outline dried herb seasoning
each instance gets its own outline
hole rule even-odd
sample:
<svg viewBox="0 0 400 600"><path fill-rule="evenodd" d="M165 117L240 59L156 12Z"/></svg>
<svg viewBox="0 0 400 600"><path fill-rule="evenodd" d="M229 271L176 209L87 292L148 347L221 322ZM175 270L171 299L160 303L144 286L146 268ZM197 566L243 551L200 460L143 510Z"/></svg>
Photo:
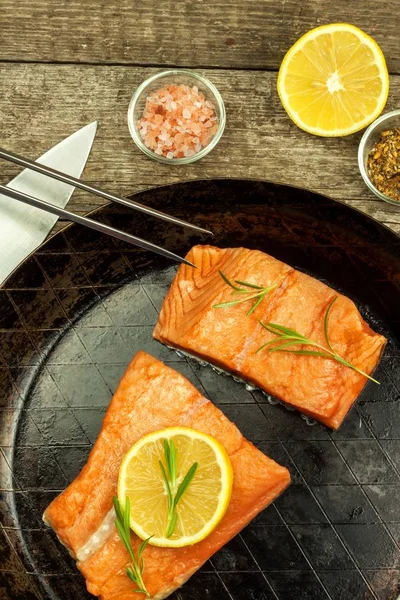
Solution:
<svg viewBox="0 0 400 600"><path fill-rule="evenodd" d="M368 173L371 181L378 190L393 200L400 201L400 128L395 129L382 132L378 141L377 141L368 155L367 164Z"/></svg>

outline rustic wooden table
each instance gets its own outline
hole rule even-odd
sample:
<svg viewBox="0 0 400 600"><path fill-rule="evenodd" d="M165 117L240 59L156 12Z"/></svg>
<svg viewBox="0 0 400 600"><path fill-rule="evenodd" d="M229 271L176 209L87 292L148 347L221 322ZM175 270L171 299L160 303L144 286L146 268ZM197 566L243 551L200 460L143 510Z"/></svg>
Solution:
<svg viewBox="0 0 400 600"><path fill-rule="evenodd" d="M286 116L276 92L277 71L284 53L298 37L312 27L334 21L348 21L362 28L376 39L384 51L391 76L391 88L387 110L400 107L400 46L397 39L400 26L399 0L365 0L361 2L318 0L172 0L135 2L131 0L35 0L0 0L0 105L1 145L12 151L34 158L83 125L98 119L99 129L84 175L86 180L116 193L125 195L144 188L188 179L222 177L259 178L308 188L342 200L374 217L400 233L400 208L379 201L368 191L358 172L357 149L361 134L339 139L316 138L301 131ZM126 113L132 91L147 77L158 70L176 66L193 68L209 77L219 89L226 103L227 125L224 135L216 149L200 162L184 167L164 166L149 160L133 145L126 123ZM74 212L85 213L103 202L76 190L69 206ZM0 180L5 183L19 171L12 164L2 162Z"/></svg>

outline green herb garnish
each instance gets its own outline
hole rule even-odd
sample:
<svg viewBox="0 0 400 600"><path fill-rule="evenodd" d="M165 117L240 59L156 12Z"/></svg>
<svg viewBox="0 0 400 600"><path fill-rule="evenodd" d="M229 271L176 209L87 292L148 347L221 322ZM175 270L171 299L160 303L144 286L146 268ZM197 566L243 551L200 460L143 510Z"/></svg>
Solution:
<svg viewBox="0 0 400 600"><path fill-rule="evenodd" d="M237 305L250 300L256 300L248 312L246 316L248 316L252 314L270 291L276 288L277 284L267 287L258 286L254 284L237 280L232 283L223 272L219 270L219 273L224 281L233 289L232 295L240 295L245 296L239 299L213 305L213 308L224 308ZM238 287L238 285L245 286L245 288Z"/></svg>
<svg viewBox="0 0 400 600"><path fill-rule="evenodd" d="M175 492L177 477L177 451L175 445L172 440L164 439L164 453L166 468L160 460L159 463L164 481L168 500L168 514L166 532L166 537L169 538L173 533L175 529L178 515L176 510L178 503L191 482L196 472L198 466L197 462L193 463L182 481Z"/></svg>
<svg viewBox="0 0 400 600"><path fill-rule="evenodd" d="M324 334L327 348L307 338L296 331L278 324L270 323L266 324L259 320L259 322L264 329L278 337L261 346L257 351L257 353L266 348L271 352L289 352L300 355L308 355L321 357L334 360L366 377L379 385L381 383L363 371L356 367L336 353L330 342L328 334L329 317L332 306L339 296L335 296L331 301L326 311L324 318ZM317 348L320 350L291 349L290 346L303 345Z"/></svg>
<svg viewBox="0 0 400 600"><path fill-rule="evenodd" d="M148 543L152 536L143 541L138 550L137 556L136 557L131 544L130 535L130 501L128 497L126 499L124 513L117 497L113 497L114 508L116 515L116 519L115 524L119 535L131 559L131 563L126 569L127 575L137 586L135 592L144 594L149 597L151 597L145 586L143 579L144 564L143 553Z"/></svg>

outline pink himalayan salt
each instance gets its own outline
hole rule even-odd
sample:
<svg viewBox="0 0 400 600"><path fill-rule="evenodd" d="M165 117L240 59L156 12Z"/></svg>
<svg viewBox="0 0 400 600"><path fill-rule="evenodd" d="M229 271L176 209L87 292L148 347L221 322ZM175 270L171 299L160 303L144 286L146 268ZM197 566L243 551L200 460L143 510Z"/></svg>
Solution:
<svg viewBox="0 0 400 600"><path fill-rule="evenodd" d="M138 122L139 131L146 146L157 154L171 159L192 156L208 144L218 129L217 119L212 102L206 99L203 93L199 92L197 86L190 87L186 85L171 84L152 93L147 97L144 111L142 117Z"/></svg>

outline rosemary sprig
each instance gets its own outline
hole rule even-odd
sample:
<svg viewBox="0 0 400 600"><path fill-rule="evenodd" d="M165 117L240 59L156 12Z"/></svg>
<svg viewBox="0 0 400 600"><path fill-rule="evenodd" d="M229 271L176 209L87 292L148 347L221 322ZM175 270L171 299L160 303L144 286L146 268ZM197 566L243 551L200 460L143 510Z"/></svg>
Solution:
<svg viewBox="0 0 400 600"><path fill-rule="evenodd" d="M255 352L257 353L268 347L269 352L290 352L294 354L316 356L334 360L366 377L375 383L380 384L378 381L340 356L333 348L329 339L328 331L329 323L329 318L332 307L338 297L336 295L332 300L328 306L324 318L324 335L327 348L316 342L307 338L294 330L278 324L270 323L266 324L259 320L259 323L269 332L278 337L264 344ZM319 350L294 349L289 347L303 345L317 348Z"/></svg>
<svg viewBox="0 0 400 600"><path fill-rule="evenodd" d="M166 466L160 461L159 462L166 490L168 501L168 514L166 532L166 537L169 538L173 533L175 529L178 515L176 509L178 504L184 493L192 481L198 467L197 461L189 469L176 491L177 471L177 451L173 441L164 439L164 454Z"/></svg>
<svg viewBox="0 0 400 600"><path fill-rule="evenodd" d="M135 592L144 594L148 597L151 597L145 586L143 579L144 564L143 553L148 543L152 536L143 541L138 550L137 556L136 557L131 544L130 535L130 501L128 497L126 499L124 512L118 499L119 498L113 497L114 508L116 515L116 519L115 524L119 535L131 559L131 563L126 569L127 575L137 586Z"/></svg>
<svg viewBox="0 0 400 600"><path fill-rule="evenodd" d="M219 269L219 273L226 284L230 286L233 290L232 295L240 294L244 296L240 299L217 304L213 305L213 308L224 308L237 305L250 300L255 300L252 306L246 316L248 316L252 314L270 291L276 288L277 284L267 287L258 286L254 284L237 280L235 280L233 284L224 273ZM245 288L238 287L238 285L245 286Z"/></svg>

